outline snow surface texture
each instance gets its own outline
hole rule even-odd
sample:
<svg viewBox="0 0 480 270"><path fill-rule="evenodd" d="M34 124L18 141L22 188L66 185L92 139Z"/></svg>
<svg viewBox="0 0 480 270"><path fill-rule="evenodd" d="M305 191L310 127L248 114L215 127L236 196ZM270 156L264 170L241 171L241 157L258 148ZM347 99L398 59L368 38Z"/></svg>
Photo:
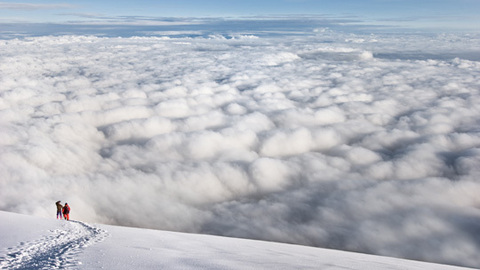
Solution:
<svg viewBox="0 0 480 270"><path fill-rule="evenodd" d="M46 217L55 215L54 201L64 200L72 207L71 218L82 221L269 240L474 267L480 267L480 74L478 58L479 37L470 35L401 36L337 34L326 30L311 36L270 37L244 36L197 38L106 38L79 36L40 37L0 41L0 209Z"/></svg>
<svg viewBox="0 0 480 270"><path fill-rule="evenodd" d="M0 229L1 248L0 255L0 265L1 269L67 269L75 267L79 263L76 259L79 253L86 247L90 245L103 240L107 235L106 231L89 225L82 222L74 221L59 223L55 223L50 220L34 218L1 212L2 222ZM36 239L31 241L24 241L30 238ZM16 241L17 246L10 246Z"/></svg>
<svg viewBox="0 0 480 270"><path fill-rule="evenodd" d="M112 269L247 269L377 269L459 270L464 268L383 257L293 245L201 235L187 234L101 225L90 225L82 222L58 220L26 216L4 212L0 212L0 269Z"/></svg>

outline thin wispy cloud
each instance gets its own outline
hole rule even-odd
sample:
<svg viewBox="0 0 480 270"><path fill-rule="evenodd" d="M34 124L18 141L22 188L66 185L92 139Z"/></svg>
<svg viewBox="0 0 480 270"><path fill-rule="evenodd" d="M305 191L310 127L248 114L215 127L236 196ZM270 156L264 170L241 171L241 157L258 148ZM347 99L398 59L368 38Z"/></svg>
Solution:
<svg viewBox="0 0 480 270"><path fill-rule="evenodd" d="M83 20L90 19L110 21L103 18L114 18L117 25L131 23L138 26L142 20L145 25L155 25L142 18L161 16L165 17L200 18L244 18L250 16L260 18L265 16L274 17L280 17L284 15L299 17L308 14L333 21L338 19L337 24L364 25L360 30L366 30L375 29L366 24L380 24L393 28L412 29L416 31L420 29L438 32L443 31L456 32L461 31L478 32L478 17L475 11L479 9L479 1L456 1L450 0L428 1L380 1L376 0L354 1L281 1L271 0L249 1L232 1L229 5L222 0L174 2L164 0L154 1L126 1L118 2L110 0L90 2L86 5L79 3L52 3L45 0L19 3L0 2L0 10L9 10L8 14L3 14L1 21L8 23L23 22L38 23L51 22L68 24L77 19ZM87 14L87 17L67 16L58 12L65 9L78 9L76 13ZM122 17L138 17L139 20L119 22ZM98 18L92 18L91 14L102 13ZM30 11L27 15L26 11Z"/></svg>
<svg viewBox="0 0 480 270"><path fill-rule="evenodd" d="M24 3L16 3L4 2L0 2L0 9L11 10L24 10L28 11L37 10L47 10L68 9L73 9L78 7L78 6L70 4L65 3L53 4L46 4Z"/></svg>

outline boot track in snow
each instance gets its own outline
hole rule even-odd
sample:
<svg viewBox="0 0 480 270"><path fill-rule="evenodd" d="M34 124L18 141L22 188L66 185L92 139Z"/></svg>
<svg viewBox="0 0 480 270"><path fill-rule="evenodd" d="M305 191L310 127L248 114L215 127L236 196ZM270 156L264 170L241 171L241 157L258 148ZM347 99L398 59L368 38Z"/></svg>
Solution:
<svg viewBox="0 0 480 270"><path fill-rule="evenodd" d="M82 251L85 247L101 241L108 236L106 231L78 221L69 221L64 224L61 229L54 230L51 235L48 235L41 239L29 242L22 242L17 246L10 249L11 250L4 258L0 258L0 269L65 269L74 268L82 263L75 260L76 255Z"/></svg>

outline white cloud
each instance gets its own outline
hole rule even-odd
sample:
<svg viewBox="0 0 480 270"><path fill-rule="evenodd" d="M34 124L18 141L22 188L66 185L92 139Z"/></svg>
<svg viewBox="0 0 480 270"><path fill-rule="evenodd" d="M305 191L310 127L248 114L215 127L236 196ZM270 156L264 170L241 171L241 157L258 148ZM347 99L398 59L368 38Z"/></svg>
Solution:
<svg viewBox="0 0 480 270"><path fill-rule="evenodd" d="M50 9L60 9L73 8L76 7L70 4L43 4L23 3L18 3L0 2L0 9L4 9L25 10L29 10Z"/></svg>
<svg viewBox="0 0 480 270"><path fill-rule="evenodd" d="M72 217L87 221L282 241L478 267L479 191L480 134L478 130L480 93L478 62L460 58L445 59L438 56L444 51L457 50L460 56L479 40L474 37L371 36L333 35L329 32L310 37L268 38L105 38L70 36L0 41L3 50L0 65L0 209L54 217L54 201L61 199L72 205Z"/></svg>

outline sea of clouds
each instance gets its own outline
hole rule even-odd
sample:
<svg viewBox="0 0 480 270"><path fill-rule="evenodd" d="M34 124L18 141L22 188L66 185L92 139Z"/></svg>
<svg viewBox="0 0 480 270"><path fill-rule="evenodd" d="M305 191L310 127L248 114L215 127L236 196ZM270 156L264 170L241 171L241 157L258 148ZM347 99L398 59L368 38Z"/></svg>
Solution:
<svg viewBox="0 0 480 270"><path fill-rule="evenodd" d="M108 38L85 36L47 36L0 41L0 209L55 218L55 200L71 204L73 219L103 223L269 240L478 267L480 263L480 91L479 37L470 35L360 35L337 33L323 29L307 36L266 37L242 35L183 38L156 37Z"/></svg>

